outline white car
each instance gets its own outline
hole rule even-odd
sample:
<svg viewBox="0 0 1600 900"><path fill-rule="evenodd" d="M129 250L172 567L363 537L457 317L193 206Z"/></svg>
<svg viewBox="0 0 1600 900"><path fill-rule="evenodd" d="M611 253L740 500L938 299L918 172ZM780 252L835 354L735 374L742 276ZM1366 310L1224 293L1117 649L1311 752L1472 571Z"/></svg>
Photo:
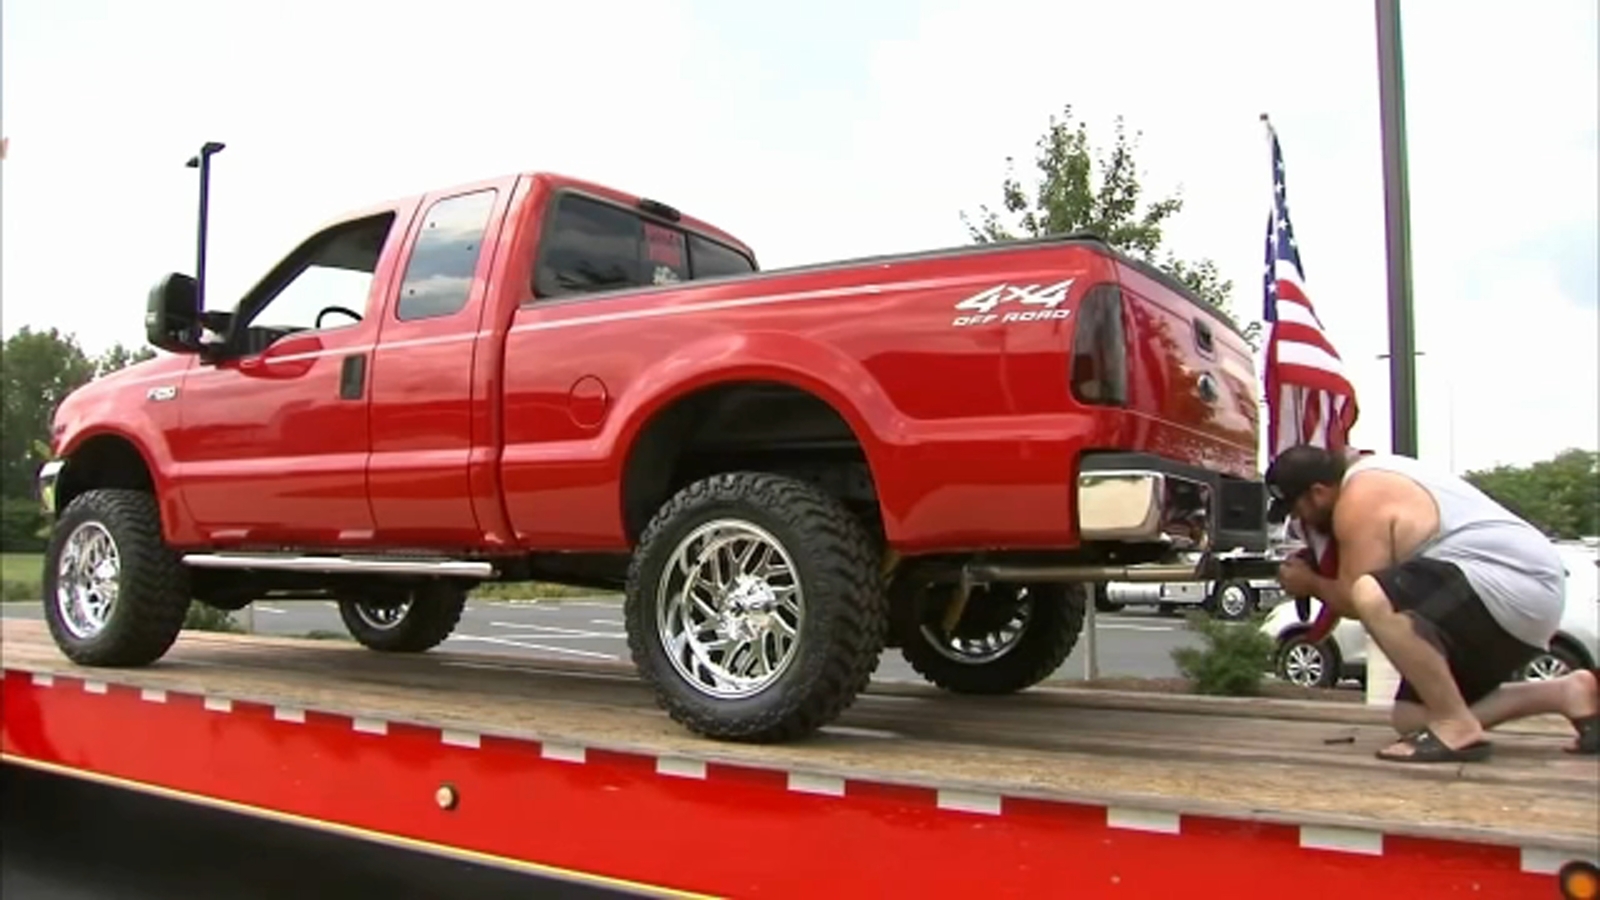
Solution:
<svg viewBox="0 0 1600 900"><path fill-rule="evenodd" d="M1316 644L1305 639L1311 623L1299 620L1293 601L1285 601L1274 607L1261 628L1276 639L1278 646L1274 667L1277 678L1303 687L1334 687L1347 678L1365 682L1366 632L1357 619L1341 619L1327 638ZM1558 677L1574 669L1594 667L1600 660L1600 551L1584 542L1557 542L1556 546L1568 568L1564 614L1549 650L1528 663L1516 677L1533 680ZM1312 619L1320 612L1320 602L1312 600Z"/></svg>

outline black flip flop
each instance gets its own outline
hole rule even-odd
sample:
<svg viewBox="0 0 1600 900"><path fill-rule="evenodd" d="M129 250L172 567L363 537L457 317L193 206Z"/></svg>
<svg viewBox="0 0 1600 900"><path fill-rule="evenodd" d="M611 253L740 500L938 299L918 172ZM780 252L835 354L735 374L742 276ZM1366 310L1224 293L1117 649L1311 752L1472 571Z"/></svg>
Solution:
<svg viewBox="0 0 1600 900"><path fill-rule="evenodd" d="M1581 718L1569 720L1577 732L1577 746L1564 747L1564 752L1576 754L1600 754L1600 713ZM1597 683L1600 688L1600 667L1588 670Z"/></svg>
<svg viewBox="0 0 1600 900"><path fill-rule="evenodd" d="M1424 728L1400 739L1412 747L1414 751L1408 755L1387 754L1380 750L1375 752L1375 757L1383 761L1403 763L1480 762L1488 759L1492 752L1492 743L1481 739L1461 748L1451 748L1444 744L1430 728Z"/></svg>

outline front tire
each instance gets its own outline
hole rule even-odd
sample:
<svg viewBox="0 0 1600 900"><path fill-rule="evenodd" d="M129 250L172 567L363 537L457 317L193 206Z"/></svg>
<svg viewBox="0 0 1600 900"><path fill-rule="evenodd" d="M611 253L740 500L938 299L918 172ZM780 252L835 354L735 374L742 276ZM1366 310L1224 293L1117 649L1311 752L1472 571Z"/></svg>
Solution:
<svg viewBox="0 0 1600 900"><path fill-rule="evenodd" d="M1241 621L1250 617L1258 607L1258 595L1254 588L1242 580L1234 579L1217 583L1207 602L1208 610L1214 618L1224 621Z"/></svg>
<svg viewBox="0 0 1600 900"><path fill-rule="evenodd" d="M1551 643L1549 651L1540 653L1516 672L1516 681L1541 681L1559 678L1577 670L1589 667L1587 662L1562 643L1558 641Z"/></svg>
<svg viewBox="0 0 1600 900"><path fill-rule="evenodd" d="M164 544L157 500L146 492L117 489L88 490L73 500L57 521L46 549L42 579L44 615L55 643L70 660L84 666L131 667L149 665L168 652L182 628L190 602L189 575L179 556Z"/></svg>
<svg viewBox="0 0 1600 900"><path fill-rule="evenodd" d="M1342 663L1330 637L1316 644L1307 640L1304 633L1298 633L1286 639L1279 648L1276 659L1276 675L1285 682L1303 688L1335 688L1340 681Z"/></svg>
<svg viewBox="0 0 1600 900"><path fill-rule="evenodd" d="M907 637L901 653L911 667L931 683L954 693L990 695L1012 693L1031 687L1053 674L1066 661L1082 632L1085 620L1087 592L1082 584L1045 583L1024 585L1002 584L975 587L951 636L940 635L941 604L926 604L915 632Z"/></svg>
<svg viewBox="0 0 1600 900"><path fill-rule="evenodd" d="M878 543L838 500L810 484L773 473L722 473L688 485L667 502L644 531L628 572L624 610L633 662L672 719L704 737L745 742L774 742L802 737L834 721L868 684L885 641L889 610L879 571Z"/></svg>
<svg viewBox="0 0 1600 900"><path fill-rule="evenodd" d="M363 646L380 652L401 653L417 653L427 651L446 640L458 624L466 603L467 591L454 584L428 584L376 601L354 598L340 598L339 611L348 632Z"/></svg>

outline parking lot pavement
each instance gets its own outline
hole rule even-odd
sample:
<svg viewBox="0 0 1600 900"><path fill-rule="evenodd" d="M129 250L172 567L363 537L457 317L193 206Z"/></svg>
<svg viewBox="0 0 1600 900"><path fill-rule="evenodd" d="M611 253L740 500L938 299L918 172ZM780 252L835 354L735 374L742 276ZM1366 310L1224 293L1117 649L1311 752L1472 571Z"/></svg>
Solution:
<svg viewBox="0 0 1600 900"><path fill-rule="evenodd" d="M475 600L469 603L456 631L444 646L456 652L485 652L551 659L627 662L630 658L623 626L620 597L602 597L540 601ZM1136 609L1097 616L1098 667L1102 677L1176 677L1178 673L1170 652L1179 646L1199 646L1199 637L1185 632L1183 621ZM255 604L253 610L234 613L235 621L251 625L253 632L275 636L344 638L348 635L334 604L323 600ZM884 653L874 679L882 681L921 681L895 649ZM1077 680L1084 677L1084 641L1080 639L1077 649L1057 673L1056 680ZM39 604L5 603L3 616L39 618Z"/></svg>

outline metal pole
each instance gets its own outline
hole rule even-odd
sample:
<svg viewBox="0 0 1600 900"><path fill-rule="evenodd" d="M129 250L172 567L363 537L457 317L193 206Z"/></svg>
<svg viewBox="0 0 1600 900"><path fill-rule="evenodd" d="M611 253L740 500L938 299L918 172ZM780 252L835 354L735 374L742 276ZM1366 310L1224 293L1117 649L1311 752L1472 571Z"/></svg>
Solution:
<svg viewBox="0 0 1600 900"><path fill-rule="evenodd" d="M1097 654L1096 587L1095 583L1083 583L1086 590L1086 619L1085 634L1086 642L1084 662L1084 676L1086 681L1094 681L1098 679L1099 673Z"/></svg>
<svg viewBox="0 0 1600 900"><path fill-rule="evenodd" d="M1404 94L1399 0L1375 0L1385 197L1391 410L1391 451L1400 455L1417 456L1416 391L1409 227L1409 199L1405 134Z"/></svg>
<svg viewBox="0 0 1600 900"><path fill-rule="evenodd" d="M188 160L185 166L199 169L200 179L197 239L196 282L196 307L204 311L206 258L208 229L210 174L210 157L224 149L225 145L219 142L206 142L197 155Z"/></svg>

